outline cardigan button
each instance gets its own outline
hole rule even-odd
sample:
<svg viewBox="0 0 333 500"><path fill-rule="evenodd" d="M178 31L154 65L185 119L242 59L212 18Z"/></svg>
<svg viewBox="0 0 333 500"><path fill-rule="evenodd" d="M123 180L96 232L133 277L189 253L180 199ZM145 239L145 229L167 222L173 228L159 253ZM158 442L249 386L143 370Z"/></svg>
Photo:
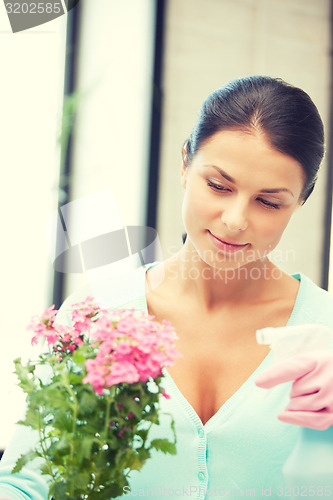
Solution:
<svg viewBox="0 0 333 500"><path fill-rule="evenodd" d="M199 472L198 476L200 480L200 481L204 481L205 479L205 474L203 472Z"/></svg>
<svg viewBox="0 0 333 500"><path fill-rule="evenodd" d="M201 427L198 431L199 438L200 437L204 437L204 433L205 434L203 429Z"/></svg>

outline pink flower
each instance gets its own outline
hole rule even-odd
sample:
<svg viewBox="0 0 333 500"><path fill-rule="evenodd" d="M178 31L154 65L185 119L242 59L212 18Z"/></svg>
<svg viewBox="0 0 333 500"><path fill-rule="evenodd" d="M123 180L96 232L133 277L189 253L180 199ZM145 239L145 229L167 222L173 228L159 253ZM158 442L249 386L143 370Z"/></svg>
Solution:
<svg viewBox="0 0 333 500"><path fill-rule="evenodd" d="M109 374L106 376L105 381L107 387L121 383L125 383L129 384L134 383L139 381L139 376L138 372L134 366L130 362L125 361L121 362L117 362L113 363Z"/></svg>
<svg viewBox="0 0 333 500"><path fill-rule="evenodd" d="M165 390L163 390L162 395L163 396L167 399L170 399L172 397L170 395L165 392Z"/></svg>
<svg viewBox="0 0 333 500"><path fill-rule="evenodd" d="M133 349L133 348L130 344L123 340L120 340L115 347L115 351L116 359L121 359L125 357L130 355Z"/></svg>
<svg viewBox="0 0 333 500"><path fill-rule="evenodd" d="M90 344L92 349L96 349L95 357L86 361L87 376L82 381L92 385L95 392L102 395L105 388L122 383L132 384L140 381L144 382L162 375L162 366L170 366L179 354L174 347L174 343L177 337L175 331L169 322L157 323L154 317L134 310L121 310L109 311L101 309L94 301L92 297L87 297L84 301L73 304L72 321L73 326L59 325L55 323L56 311L52 305L39 318L34 316L28 327L33 330L35 334L32 339L32 343L37 343L41 337L46 340L52 346L55 353L62 354L61 359L72 354L78 347L85 343Z"/></svg>
<svg viewBox="0 0 333 500"><path fill-rule="evenodd" d="M103 395L104 393L103 389L105 380L104 378L104 374L101 372L97 370L90 370L87 375L82 381L84 383L90 383L92 386L95 392L100 395ZM94 360L90 360L88 361L92 361Z"/></svg>
<svg viewBox="0 0 333 500"><path fill-rule="evenodd" d="M26 328L33 331L37 334L32 338L32 344L36 344L39 340L39 338L46 338L49 344L51 344L57 341L58 335L54 329L53 325L57 312L58 311L54 309L55 305L53 305L47 309L40 316L34 315Z"/></svg>
<svg viewBox="0 0 333 500"><path fill-rule="evenodd" d="M177 337L173 328L168 322L158 323L149 315L131 310L119 310L110 312L104 311L98 316L91 329L91 337L96 343L98 350L94 362L86 362L87 374L85 381L90 381L94 387L101 391L101 387L107 388L120 383L135 383L139 381L145 382L162 374L162 367L170 365L178 354L174 347L174 342ZM105 368L102 376L101 367Z"/></svg>

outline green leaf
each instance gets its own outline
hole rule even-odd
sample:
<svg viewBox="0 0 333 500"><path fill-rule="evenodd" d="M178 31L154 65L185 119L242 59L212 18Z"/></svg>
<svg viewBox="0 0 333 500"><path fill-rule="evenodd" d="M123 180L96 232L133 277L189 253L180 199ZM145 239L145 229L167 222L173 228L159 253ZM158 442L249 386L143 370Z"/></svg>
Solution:
<svg viewBox="0 0 333 500"><path fill-rule="evenodd" d="M143 429L143 428L138 430L137 429L136 434L142 438L143 442L145 442L147 438L149 430L147 427L147 429Z"/></svg>
<svg viewBox="0 0 333 500"><path fill-rule="evenodd" d="M79 463L80 463L85 459L90 459L91 457L92 447L94 443L97 440L93 437L84 437L80 443L76 450L76 457Z"/></svg>
<svg viewBox="0 0 333 500"><path fill-rule="evenodd" d="M70 433L72 430L73 426L73 422L72 415L67 412L67 414L65 411L61 411L61 409L60 409L55 413L54 418L52 423L53 427L54 427L62 432L66 432Z"/></svg>
<svg viewBox="0 0 333 500"><path fill-rule="evenodd" d="M86 357L78 350L76 350L73 355L73 361L78 364L80 364L85 363L86 359Z"/></svg>
<svg viewBox="0 0 333 500"><path fill-rule="evenodd" d="M86 490L89 485L91 482L91 476L89 472L85 471L84 472L80 472L76 474L75 475L75 487L84 490Z"/></svg>
<svg viewBox="0 0 333 500"><path fill-rule="evenodd" d="M42 475L50 475L50 470L48 465L45 461L44 464L41 465L40 470Z"/></svg>
<svg viewBox="0 0 333 500"><path fill-rule="evenodd" d="M136 402L132 400L130 400L126 402L126 410L128 410L128 413L132 412L138 420L142 418L142 408L139 406L138 406Z"/></svg>
<svg viewBox="0 0 333 500"><path fill-rule="evenodd" d="M82 383L82 376L74 373L71 373L69 377L69 381L72 386L77 386Z"/></svg>
<svg viewBox="0 0 333 500"><path fill-rule="evenodd" d="M96 395L85 391L79 399L79 404L80 408L79 413L81 415L85 415L93 413L97 405Z"/></svg>
<svg viewBox="0 0 333 500"><path fill-rule="evenodd" d="M31 372L35 369L34 365L23 366L21 363L21 359L19 358L14 361L15 369L15 373L20 381L18 385L22 388L24 392L28 394L35 390L36 390L36 386L33 380Z"/></svg>
<svg viewBox="0 0 333 500"><path fill-rule="evenodd" d="M66 484L58 482L54 483L53 482L51 488L50 486L50 491L49 493L56 499L63 499L68 498L68 495L66 495L67 491Z"/></svg>
<svg viewBox="0 0 333 500"><path fill-rule="evenodd" d="M69 452L70 448L70 444L71 436L67 436L67 433L64 432L61 436L60 440L58 441L53 444L54 451L58 453L61 457L65 455Z"/></svg>
<svg viewBox="0 0 333 500"><path fill-rule="evenodd" d="M101 500L109 500L110 498L114 498L122 495L123 491L123 486L120 484L114 484L116 483L109 485L103 489L102 493L98 493L97 496L91 496L92 499L97 500L97 498Z"/></svg>
<svg viewBox="0 0 333 500"><path fill-rule="evenodd" d="M169 453L173 455L177 454L176 453L176 448L175 444L171 442L166 439L155 439L151 441L151 447L155 448L155 449L163 452L164 453Z"/></svg>
<svg viewBox="0 0 333 500"><path fill-rule="evenodd" d="M141 457L139 453L132 453L128 458L126 463L127 467L131 470L140 470L146 460L146 457L142 456Z"/></svg>
<svg viewBox="0 0 333 500"><path fill-rule="evenodd" d="M13 474L18 472L28 463L36 458L39 458L43 456L38 452L33 450L25 454L21 455L19 459L17 460L15 465L11 472Z"/></svg>
<svg viewBox="0 0 333 500"><path fill-rule="evenodd" d="M32 427L33 429L38 430L40 425L40 415L38 407L34 405L30 404L27 408L25 416L25 418L19 421L18 422L19 425L23 425Z"/></svg>

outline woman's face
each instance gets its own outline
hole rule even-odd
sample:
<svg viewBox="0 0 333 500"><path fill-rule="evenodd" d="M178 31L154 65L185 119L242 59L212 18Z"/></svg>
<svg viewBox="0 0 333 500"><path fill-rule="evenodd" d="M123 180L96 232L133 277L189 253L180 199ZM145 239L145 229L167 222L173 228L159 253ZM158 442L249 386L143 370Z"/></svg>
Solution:
<svg viewBox="0 0 333 500"><path fill-rule="evenodd" d="M257 133L253 134L239 131L221 131L214 134L199 150L188 167L182 164L181 179L185 192L183 204L183 219L187 234L186 243L194 248L204 262L220 269L236 268L264 257L276 247L292 215L301 202L300 196L305 182L304 172L300 164L294 159L273 149L266 140L263 134Z"/></svg>

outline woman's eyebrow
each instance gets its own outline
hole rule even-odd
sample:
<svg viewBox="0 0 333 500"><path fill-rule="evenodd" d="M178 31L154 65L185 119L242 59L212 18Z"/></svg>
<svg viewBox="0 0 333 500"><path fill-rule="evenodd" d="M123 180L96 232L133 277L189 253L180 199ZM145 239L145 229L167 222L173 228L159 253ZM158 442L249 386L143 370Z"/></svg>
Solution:
<svg viewBox="0 0 333 500"><path fill-rule="evenodd" d="M232 183L236 183L236 181L230 176L220 168L214 165L211 165L207 164L209 165L204 165L204 167L211 167L218 171L219 174L227 180Z"/></svg>
<svg viewBox="0 0 333 500"><path fill-rule="evenodd" d="M275 189L263 189L259 191L262 193L273 193L286 192L290 194L294 197L294 195L289 189L283 188L277 188Z"/></svg>
<svg viewBox="0 0 333 500"><path fill-rule="evenodd" d="M204 167L211 167L215 169L218 173L228 181L235 184L237 182L232 177L220 168L214 165L204 165ZM263 193L272 193L287 192L291 194L294 198L294 195L289 189L285 188L273 188L271 189L261 189L260 192Z"/></svg>

